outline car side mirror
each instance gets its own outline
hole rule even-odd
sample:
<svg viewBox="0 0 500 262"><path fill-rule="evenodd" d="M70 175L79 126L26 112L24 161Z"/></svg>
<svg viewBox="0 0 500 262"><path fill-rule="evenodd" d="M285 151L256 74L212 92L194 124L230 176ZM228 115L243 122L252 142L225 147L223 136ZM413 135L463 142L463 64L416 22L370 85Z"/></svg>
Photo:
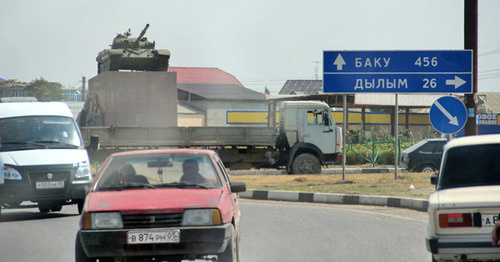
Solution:
<svg viewBox="0 0 500 262"><path fill-rule="evenodd" d="M87 148L91 150L95 151L99 150L100 146L99 140L99 136L97 135L92 135L90 138L90 142Z"/></svg>
<svg viewBox="0 0 500 262"><path fill-rule="evenodd" d="M432 185L437 185L438 180L438 176L431 176L430 181Z"/></svg>
<svg viewBox="0 0 500 262"><path fill-rule="evenodd" d="M231 182L230 185L231 192L234 193L245 192L246 190L246 184L243 182Z"/></svg>

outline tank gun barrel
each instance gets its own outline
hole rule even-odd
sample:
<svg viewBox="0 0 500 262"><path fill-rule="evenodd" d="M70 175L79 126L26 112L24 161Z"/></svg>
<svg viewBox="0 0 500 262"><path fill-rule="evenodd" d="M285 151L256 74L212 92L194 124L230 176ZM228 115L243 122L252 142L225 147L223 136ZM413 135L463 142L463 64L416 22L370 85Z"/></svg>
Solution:
<svg viewBox="0 0 500 262"><path fill-rule="evenodd" d="M149 24L146 24L146 25L143 30L142 30L140 34L137 38L136 41L135 41L133 46L139 45L138 44L140 40L141 42L142 37L144 36L146 32L149 27Z"/></svg>

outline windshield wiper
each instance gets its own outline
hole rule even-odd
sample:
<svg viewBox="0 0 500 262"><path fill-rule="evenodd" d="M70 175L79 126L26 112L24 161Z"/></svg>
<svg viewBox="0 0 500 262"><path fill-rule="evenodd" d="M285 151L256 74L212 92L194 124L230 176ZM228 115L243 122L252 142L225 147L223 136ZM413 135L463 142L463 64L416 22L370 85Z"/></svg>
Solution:
<svg viewBox="0 0 500 262"><path fill-rule="evenodd" d="M77 148L78 146L71 144L61 142L57 141L49 140L44 140L40 141L35 141L34 143L40 144L38 143L51 144L55 144L59 146L63 146L68 147Z"/></svg>
<svg viewBox="0 0 500 262"><path fill-rule="evenodd" d="M35 142L27 141L12 141L10 142L2 142L1 144L2 146L7 145L26 145L31 146L26 148L24 146L23 149L34 148L47 148L45 145L39 144Z"/></svg>
<svg viewBox="0 0 500 262"><path fill-rule="evenodd" d="M170 187L175 188L197 188L208 189L208 187L202 185L190 183L182 182L173 182L169 183L166 183L157 185L155 186L160 188L162 187L166 188Z"/></svg>
<svg viewBox="0 0 500 262"><path fill-rule="evenodd" d="M150 188L155 189L153 188L157 188L153 185L149 184L130 182L126 182L128 183L114 185L110 186L103 187L99 187L99 190L97 191L118 191L130 189Z"/></svg>

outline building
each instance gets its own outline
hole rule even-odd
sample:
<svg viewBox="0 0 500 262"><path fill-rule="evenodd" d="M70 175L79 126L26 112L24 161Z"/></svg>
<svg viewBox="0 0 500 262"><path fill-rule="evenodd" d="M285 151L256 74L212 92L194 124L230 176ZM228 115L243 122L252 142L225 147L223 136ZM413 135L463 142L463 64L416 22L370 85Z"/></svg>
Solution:
<svg viewBox="0 0 500 262"><path fill-rule="evenodd" d="M27 85L28 84L24 82L20 82L16 80L6 80L2 79L1 81L0 79L0 97L24 97L28 96L28 93L26 89Z"/></svg>
<svg viewBox="0 0 500 262"><path fill-rule="evenodd" d="M246 120L243 117L240 122L231 122L228 117L234 112L267 112L267 102L264 94L245 88L237 78L230 74L218 68L192 67L169 67L168 71L177 73L178 102L183 108L183 114L178 114L178 122L182 125L191 125L188 123L203 123L208 126L255 125L255 122ZM186 113L190 111L194 113Z"/></svg>
<svg viewBox="0 0 500 262"><path fill-rule="evenodd" d="M347 129L352 130L384 130L389 131L394 135L395 128L393 123L395 122L395 94L379 93L355 93L353 94L347 94L347 103L349 112L347 116ZM399 129L407 130L413 133L416 140L420 139L425 135L430 132L438 133L431 125L429 117L429 109L436 100L447 94L398 94L398 104L399 110L398 117ZM274 99L280 99L279 96L283 96L286 99L315 99L322 100L330 104L334 111L333 115L337 123L343 125L343 115L342 100L344 99L337 94L323 94L322 80L288 80ZM500 119L497 118L500 111L500 93L496 92L487 92L483 93L478 93L478 107L480 113L486 112L487 114L478 114L478 130L479 134L483 134L500 133ZM463 130L457 133L457 137L463 135ZM463 95L455 94L459 99L463 99ZM481 122L481 118L487 119Z"/></svg>
<svg viewBox="0 0 500 262"><path fill-rule="evenodd" d="M78 102L82 101L82 89L80 88L64 88L62 89L65 99L62 101L65 102ZM86 95L85 98L88 94L88 89L85 90Z"/></svg>

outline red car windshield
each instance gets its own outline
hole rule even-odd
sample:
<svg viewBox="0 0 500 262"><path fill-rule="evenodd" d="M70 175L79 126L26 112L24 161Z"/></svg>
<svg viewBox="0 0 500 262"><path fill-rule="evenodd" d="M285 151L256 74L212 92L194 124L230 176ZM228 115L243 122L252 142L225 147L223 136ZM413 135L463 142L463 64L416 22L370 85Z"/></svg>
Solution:
<svg viewBox="0 0 500 262"><path fill-rule="evenodd" d="M105 167L98 179L96 190L103 191L147 188L198 188L202 189L211 188L222 188L221 180L210 157L204 154L173 153L175 154L142 154L123 156L117 156L111 159Z"/></svg>

